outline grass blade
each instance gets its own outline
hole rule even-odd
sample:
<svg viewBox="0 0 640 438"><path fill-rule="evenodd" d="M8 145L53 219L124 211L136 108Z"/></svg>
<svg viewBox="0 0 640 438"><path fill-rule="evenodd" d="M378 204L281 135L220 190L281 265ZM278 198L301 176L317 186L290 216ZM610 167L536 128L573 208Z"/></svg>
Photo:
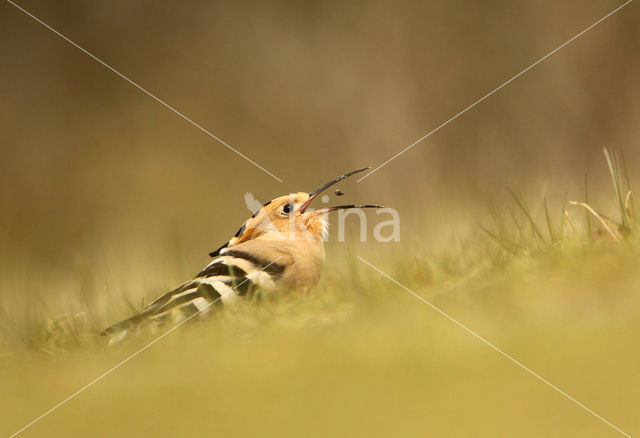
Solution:
<svg viewBox="0 0 640 438"><path fill-rule="evenodd" d="M619 170L615 158L611 152L606 147L603 150L609 169L618 201L620 211L621 215L621 225L623 229L628 230L629 228L629 224L627 216L625 211L625 207L621 190L620 186L619 175Z"/></svg>
<svg viewBox="0 0 640 438"><path fill-rule="evenodd" d="M508 186L507 189L525 215L529 222L535 235L540 241L545 242L545 240L541 232L531 214L522 195L516 195Z"/></svg>
<svg viewBox="0 0 640 438"><path fill-rule="evenodd" d="M605 229L612 237L617 243L622 244L621 240L614 232L609 226L606 222L604 217L600 215L589 205L582 202L570 201L569 204L583 207L592 214L598 219Z"/></svg>
<svg viewBox="0 0 640 438"><path fill-rule="evenodd" d="M544 203L544 207L547 225L551 241L553 243L557 242L556 234L554 228L552 221L549 214L547 202L546 198L545 196Z"/></svg>
<svg viewBox="0 0 640 438"><path fill-rule="evenodd" d="M593 241L591 217L588 210L585 209L586 223L587 227L588 239L590 243ZM589 203L588 188L588 184L587 175L585 172L584 187L584 203L588 205Z"/></svg>

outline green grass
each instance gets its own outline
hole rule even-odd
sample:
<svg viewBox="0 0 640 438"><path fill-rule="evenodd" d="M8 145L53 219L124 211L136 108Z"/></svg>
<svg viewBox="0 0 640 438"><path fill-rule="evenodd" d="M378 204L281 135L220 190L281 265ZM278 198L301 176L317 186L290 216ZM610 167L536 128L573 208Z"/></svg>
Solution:
<svg viewBox="0 0 640 438"><path fill-rule="evenodd" d="M606 151L615 194L606 215L590 203L590 192L585 183L585 198L558 209L528 204L525 196L511 189L512 202L492 209L492 220L445 239L446 245L404 244L396 249L380 251L378 246L329 245L328 262L321 285L308 296L289 296L241 307L177 330L24 432L24 436L139 436L144 435L289 436L619 436L616 431L530 375L361 262L359 255L516 358L631 435L640 433L637 411L640 315L640 245L637 219L623 160ZM53 267L36 282L25 272L3 286L0 304L2 319L0 388L1 434L9 435L146 344L154 333L108 349L96 332L140 307L143 295L147 300L188 276L187 263L161 251L150 260L133 254L100 257L71 275L63 275Z"/></svg>

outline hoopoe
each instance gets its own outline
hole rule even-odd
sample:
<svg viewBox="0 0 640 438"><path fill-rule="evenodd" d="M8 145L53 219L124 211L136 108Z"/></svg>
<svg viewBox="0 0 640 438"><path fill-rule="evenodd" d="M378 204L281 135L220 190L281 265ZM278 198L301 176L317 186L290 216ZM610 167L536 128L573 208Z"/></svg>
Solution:
<svg viewBox="0 0 640 438"><path fill-rule="evenodd" d="M145 322L160 323L183 320L209 313L213 307L224 307L244 298L253 296L257 290L272 291L292 289L299 290L308 290L315 286L320 278L325 256L323 243L327 232L326 213L336 210L355 208L383 208L376 205L343 205L313 210L307 210L312 201L327 188L352 175L370 169L366 167L341 175L309 193L300 192L282 196L267 202L246 221L228 242L209 254L214 259L191 280L166 293L151 303L134 316L104 330L102 335L111 335L111 343L123 339L130 330Z"/></svg>

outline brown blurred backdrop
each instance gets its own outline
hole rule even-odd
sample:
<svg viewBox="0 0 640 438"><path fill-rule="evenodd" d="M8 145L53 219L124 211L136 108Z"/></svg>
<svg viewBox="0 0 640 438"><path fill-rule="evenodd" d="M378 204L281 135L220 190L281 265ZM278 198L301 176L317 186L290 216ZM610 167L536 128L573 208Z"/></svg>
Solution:
<svg viewBox="0 0 640 438"><path fill-rule="evenodd" d="M64 2L20 1L20 5L284 180L277 182L6 2L0 2L0 97L0 241L5 260L28 263L35 259L64 264L102 248L141 248L149 253L172 246L204 263L206 253L227 239L247 215L242 196L250 190L262 201L291 191L309 190L348 169L378 165L615 8L621 1L537 1L389 2L150 2ZM638 6L634 2L361 183L343 185L350 198L396 207L403 216L403 233L448 223L455 214L481 211L488 197L501 196L506 184L554 200L580 196L585 172L595 187L605 183L607 177L601 150L604 145L624 148L629 167L640 173L639 133L640 35Z"/></svg>

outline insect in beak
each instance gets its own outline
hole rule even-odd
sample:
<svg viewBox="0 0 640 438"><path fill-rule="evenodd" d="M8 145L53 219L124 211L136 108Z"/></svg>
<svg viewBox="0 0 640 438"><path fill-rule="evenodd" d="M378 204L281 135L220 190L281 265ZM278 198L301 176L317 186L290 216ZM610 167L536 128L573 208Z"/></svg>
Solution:
<svg viewBox="0 0 640 438"><path fill-rule="evenodd" d="M304 213L314 199L325 190L335 184L353 175L370 169L370 167L365 167L365 168L354 170L338 177L332 180L309 193L309 199L305 203L300 206L299 211L300 215ZM341 206L329 207L314 211L313 214L322 214L327 212L341 209L358 208L383 208L382 206L374 205L343 205Z"/></svg>

